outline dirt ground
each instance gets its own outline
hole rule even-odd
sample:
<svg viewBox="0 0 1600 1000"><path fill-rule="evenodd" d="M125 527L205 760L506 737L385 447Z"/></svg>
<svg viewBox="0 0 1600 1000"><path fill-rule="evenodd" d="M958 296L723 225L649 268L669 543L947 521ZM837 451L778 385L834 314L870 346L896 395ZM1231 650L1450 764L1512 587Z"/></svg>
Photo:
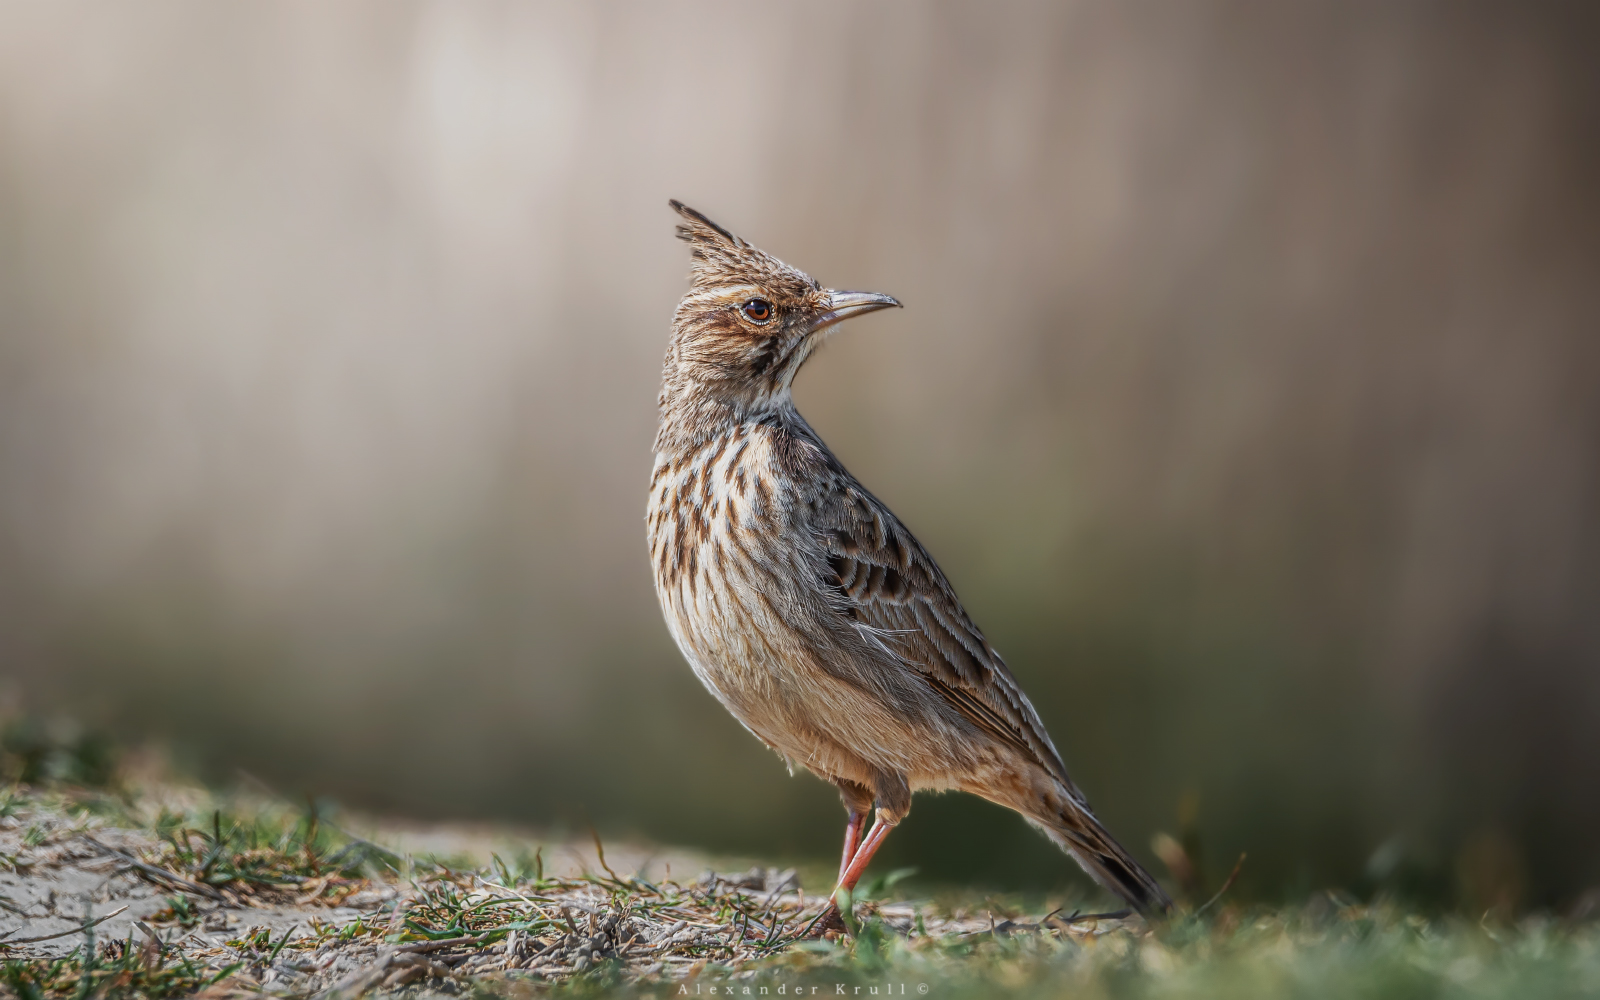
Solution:
<svg viewBox="0 0 1600 1000"><path fill-rule="evenodd" d="M374 824L360 836L278 804L220 807L199 791L164 789L131 808L95 796L12 794L0 807L0 952L17 978L0 992L49 998L115 994L118 984L143 997L275 995L331 997L400 990L452 993L494 981L507 988L598 976L610 982L676 982L705 973L730 975L812 940L823 946L841 936L824 921L826 894L804 892L795 871L758 867L717 875L704 855L629 843L549 842L522 831L480 826ZM988 913L958 913L862 900L855 913L870 914L878 931L909 939L1004 933L1013 925ZM1026 927L1056 935L1088 936L1099 927L1047 919Z"/></svg>
<svg viewBox="0 0 1600 1000"><path fill-rule="evenodd" d="M193 896L202 924L197 930L171 926L169 897L182 891L148 878L106 848L134 857L159 850L159 839L149 831L83 821L56 810L36 807L0 819L0 857L9 861L0 871L0 941L73 932L27 946L30 954L63 955L80 945L83 921L116 913L93 928L101 940L126 938L140 920L166 939L221 943L251 929L267 928L275 935L312 920L342 926L396 900L401 890L395 885L376 885L350 895L341 906L252 903L244 907ZM570 841L547 842L530 831L485 825L396 823L383 823L370 834L403 855L445 857L486 865L494 853L510 854L540 844L547 876L577 879L601 869L593 843ZM606 859L614 870L649 877L698 877L710 862L705 855L624 842L605 845Z"/></svg>

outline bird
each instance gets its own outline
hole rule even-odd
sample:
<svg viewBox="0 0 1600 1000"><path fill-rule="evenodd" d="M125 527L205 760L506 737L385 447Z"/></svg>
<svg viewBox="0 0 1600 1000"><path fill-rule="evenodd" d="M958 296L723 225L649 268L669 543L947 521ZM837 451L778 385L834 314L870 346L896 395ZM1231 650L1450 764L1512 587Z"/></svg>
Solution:
<svg viewBox="0 0 1600 1000"><path fill-rule="evenodd" d="M840 322L902 304L887 294L831 290L674 198L678 235L691 249L690 287L677 306L663 368L646 525L655 588L669 631L699 681L747 730L786 760L836 786L848 816L832 917L841 890L853 891L888 832L907 817L914 791L963 791L1012 809L1061 847L1095 880L1149 920L1164 917L1173 903L1159 884L1101 824L1073 780L1032 704L1001 657L970 618L940 567L902 522L849 472L795 408L791 391L796 374Z"/></svg>

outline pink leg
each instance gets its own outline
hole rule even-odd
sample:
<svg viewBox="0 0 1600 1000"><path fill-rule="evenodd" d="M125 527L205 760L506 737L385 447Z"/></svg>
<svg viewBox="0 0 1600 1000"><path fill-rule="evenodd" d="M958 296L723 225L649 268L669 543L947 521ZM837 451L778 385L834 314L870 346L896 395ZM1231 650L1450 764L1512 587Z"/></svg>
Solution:
<svg viewBox="0 0 1600 1000"><path fill-rule="evenodd" d="M861 843L862 837L866 823L866 812L851 811L848 818L839 876L841 882Z"/></svg>
<svg viewBox="0 0 1600 1000"><path fill-rule="evenodd" d="M839 887L853 891L861 878L867 866L892 826L883 822L881 811L840 878Z"/></svg>

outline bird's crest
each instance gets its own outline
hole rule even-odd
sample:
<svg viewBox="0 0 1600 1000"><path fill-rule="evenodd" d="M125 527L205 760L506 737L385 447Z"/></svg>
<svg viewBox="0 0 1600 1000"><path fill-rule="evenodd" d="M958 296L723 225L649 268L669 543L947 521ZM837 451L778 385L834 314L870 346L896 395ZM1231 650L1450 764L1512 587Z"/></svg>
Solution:
<svg viewBox="0 0 1600 1000"><path fill-rule="evenodd" d="M673 198L668 204L685 220L677 226L677 236L692 246L692 278L695 285L741 284L768 278L802 279L805 286L818 287L813 280L735 235L700 212Z"/></svg>

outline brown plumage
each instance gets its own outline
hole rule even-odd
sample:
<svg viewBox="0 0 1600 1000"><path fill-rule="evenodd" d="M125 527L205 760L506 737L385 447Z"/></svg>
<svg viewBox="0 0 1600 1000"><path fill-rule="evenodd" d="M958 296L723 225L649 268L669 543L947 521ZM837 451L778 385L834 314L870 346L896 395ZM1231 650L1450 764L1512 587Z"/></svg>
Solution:
<svg viewBox="0 0 1600 1000"><path fill-rule="evenodd" d="M894 515L847 471L794 408L789 389L799 368L834 324L852 316L900 304L886 295L832 291L674 200L683 221L677 231L693 252L692 286L678 307L665 363L647 521L656 588L670 630L700 680L743 725L779 754L838 786L849 814L839 883L852 889L883 837L909 811L912 791L959 789L1014 809L1067 850L1096 880L1146 915L1164 912L1171 902L1157 883L1102 827L1071 780L1038 716L1003 661L966 614L938 565ZM876 822L863 838L866 814L876 805Z"/></svg>

